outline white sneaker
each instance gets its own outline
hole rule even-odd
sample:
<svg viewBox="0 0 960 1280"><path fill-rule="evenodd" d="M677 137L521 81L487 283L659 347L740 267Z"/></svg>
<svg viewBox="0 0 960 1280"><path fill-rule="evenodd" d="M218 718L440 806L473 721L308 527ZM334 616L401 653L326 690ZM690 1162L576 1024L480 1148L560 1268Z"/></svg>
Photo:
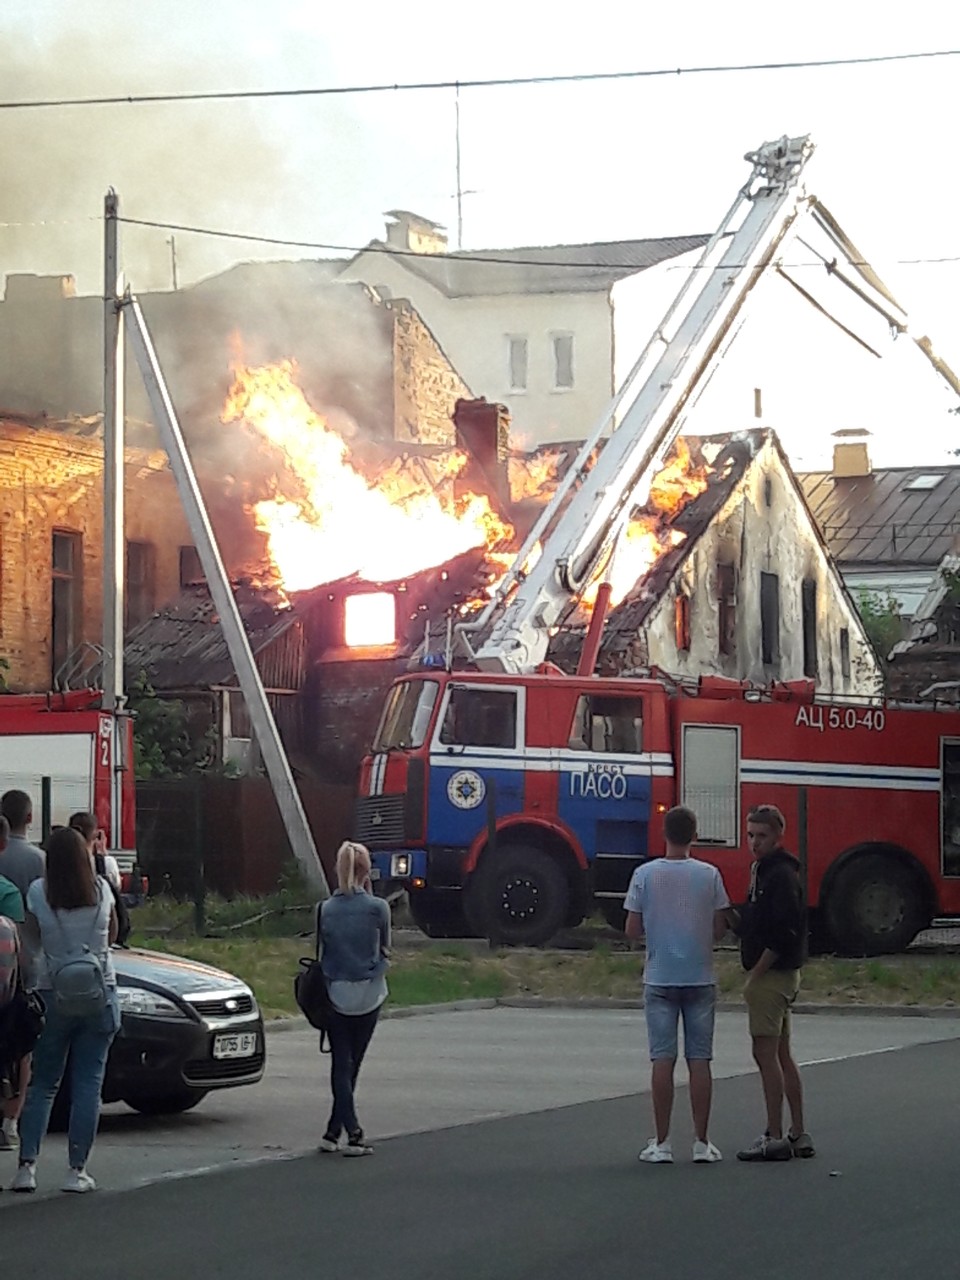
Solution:
<svg viewBox="0 0 960 1280"><path fill-rule="evenodd" d="M696 1140L693 1146L693 1163L707 1163L720 1162L722 1159L722 1155L718 1148L711 1142Z"/></svg>
<svg viewBox="0 0 960 1280"><path fill-rule="evenodd" d="M18 1121L14 1118L5 1118L0 1125L0 1150L17 1150L19 1145Z"/></svg>
<svg viewBox="0 0 960 1280"><path fill-rule="evenodd" d="M30 1162L20 1164L10 1186L11 1191L25 1193L35 1192L36 1188L36 1174L35 1163Z"/></svg>
<svg viewBox="0 0 960 1280"><path fill-rule="evenodd" d="M61 1188L62 1192L73 1193L85 1193L95 1191L97 1183L84 1169L71 1169Z"/></svg>
<svg viewBox="0 0 960 1280"><path fill-rule="evenodd" d="M639 1154L638 1158L641 1162L654 1163L673 1163L673 1158L671 1145L668 1139L663 1143L658 1143L655 1138L651 1138L646 1146Z"/></svg>

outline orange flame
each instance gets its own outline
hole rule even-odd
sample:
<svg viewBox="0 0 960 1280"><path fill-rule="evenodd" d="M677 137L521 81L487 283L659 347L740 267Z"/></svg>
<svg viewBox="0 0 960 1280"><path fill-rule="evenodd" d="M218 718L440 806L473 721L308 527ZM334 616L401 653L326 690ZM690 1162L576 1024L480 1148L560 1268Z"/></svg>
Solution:
<svg viewBox="0 0 960 1280"><path fill-rule="evenodd" d="M295 365L290 360L252 369L237 363L234 381L220 418L225 424L241 420L261 435L283 459L294 493L284 494L278 477L275 496L254 506L256 526L267 535L270 553L288 590L302 590L356 574L371 582L395 580L444 562L471 549L495 545L513 537L513 529L499 518L485 495L470 494L456 501L450 482L465 467L466 455L453 449L438 458L420 459L419 469L397 461L373 479L366 478L348 457L348 444L310 406L295 379Z"/></svg>
<svg viewBox="0 0 960 1280"><path fill-rule="evenodd" d="M611 607L621 602L667 550L682 543L687 535L683 532L669 527L670 521L692 500L705 490L710 479L707 467L694 463L686 440L679 436L667 462L652 482L646 511L630 521L615 550L610 576L612 590ZM592 608L602 575L590 585L582 598L583 604Z"/></svg>
<svg viewBox="0 0 960 1280"><path fill-rule="evenodd" d="M511 501L515 504L525 500L536 499L544 503L551 499L559 481L559 467L564 458L562 450L551 450L546 452L526 455L515 454L508 459L508 475Z"/></svg>

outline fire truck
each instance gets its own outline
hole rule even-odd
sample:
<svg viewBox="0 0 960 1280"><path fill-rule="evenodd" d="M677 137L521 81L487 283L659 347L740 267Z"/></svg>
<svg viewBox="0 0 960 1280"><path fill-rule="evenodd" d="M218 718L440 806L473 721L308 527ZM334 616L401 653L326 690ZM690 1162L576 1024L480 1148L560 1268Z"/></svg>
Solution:
<svg viewBox="0 0 960 1280"><path fill-rule="evenodd" d="M699 817L698 855L719 867L733 900L745 897L750 861L745 838L746 815L754 803L775 803L787 818L789 843L800 853L813 924L828 945L848 953L873 954L902 949L936 916L960 915L960 710L818 697L810 680L759 687L708 675L687 683L655 671L614 678L594 675L609 595L609 566L626 521L643 502L687 414L736 332L758 280L781 266L783 248L812 220L847 263L824 259L828 274L884 318L897 336L909 333L906 314L827 209L801 182L814 148L809 137L780 139L746 155L753 171L625 383L540 517L485 609L455 629L463 661L454 669L453 652L430 654L391 687L370 754L362 762L354 834L370 847L380 881L406 887L415 919L428 934L474 932L513 945L541 945L597 904L615 919L635 866L662 851L662 814L682 802ZM546 661L551 637L596 578L603 576L575 676ZM923 336L916 344L957 395L960 382Z"/></svg>
<svg viewBox="0 0 960 1280"><path fill-rule="evenodd" d="M36 694L7 694L0 696L0 791L15 789L25 791L33 800L34 822L28 834L32 840L40 840L44 818L50 825L65 825L72 812L91 811L107 836L108 849L117 859L127 892L138 892L131 878L135 868L135 786L133 764L133 723L131 715L104 711L101 691L94 689ZM44 796L49 796L49 810L44 814Z"/></svg>

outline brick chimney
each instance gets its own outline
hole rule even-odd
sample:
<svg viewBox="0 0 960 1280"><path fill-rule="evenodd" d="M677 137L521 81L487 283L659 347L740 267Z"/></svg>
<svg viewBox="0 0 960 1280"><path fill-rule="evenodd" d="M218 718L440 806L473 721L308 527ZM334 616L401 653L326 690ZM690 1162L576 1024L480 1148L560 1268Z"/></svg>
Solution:
<svg viewBox="0 0 960 1280"><path fill-rule="evenodd" d="M861 428L836 430L833 434L834 442L832 475L834 480L869 477L873 474L867 443L870 432Z"/></svg>
<svg viewBox="0 0 960 1280"><path fill-rule="evenodd" d="M404 210L394 210L386 212L386 242L389 247L403 251L425 254L445 253L449 247L445 228L420 215Z"/></svg>

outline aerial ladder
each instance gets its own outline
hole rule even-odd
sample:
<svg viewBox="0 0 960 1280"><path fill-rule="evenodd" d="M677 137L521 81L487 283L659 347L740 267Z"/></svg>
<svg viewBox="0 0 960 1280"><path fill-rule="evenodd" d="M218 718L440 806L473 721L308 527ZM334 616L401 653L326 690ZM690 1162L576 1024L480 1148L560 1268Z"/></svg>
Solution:
<svg viewBox="0 0 960 1280"><path fill-rule="evenodd" d="M783 268L782 251L796 239L799 227L812 218L842 259L819 255L824 269L885 321L894 337L909 334L907 313L819 199L807 191L803 182L815 146L808 135L769 142L744 156L753 169L618 392L529 533L512 566L479 616L459 624L455 632L467 658L479 669L517 674L534 671L545 661L551 635L588 586L602 574L633 511L647 501L651 484L692 409L743 322L745 309L762 278L776 270L820 310L818 302ZM593 670L609 589L599 596L579 673ZM952 390L960 397L960 379L934 351L929 337L909 335Z"/></svg>

